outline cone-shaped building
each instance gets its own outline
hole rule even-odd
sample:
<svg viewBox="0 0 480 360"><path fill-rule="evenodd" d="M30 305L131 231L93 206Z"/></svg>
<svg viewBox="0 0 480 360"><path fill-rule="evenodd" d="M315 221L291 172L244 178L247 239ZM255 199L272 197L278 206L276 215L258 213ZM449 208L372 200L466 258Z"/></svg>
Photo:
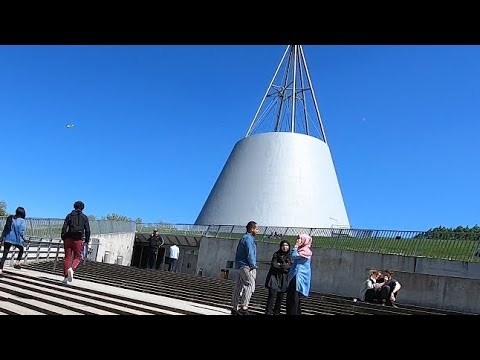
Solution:
<svg viewBox="0 0 480 360"><path fill-rule="evenodd" d="M199 225L245 225L252 219L262 226L302 227L315 228L350 227L348 218L313 88L302 46L298 45L289 45L285 52L245 137L236 143L201 211L195 223Z"/></svg>

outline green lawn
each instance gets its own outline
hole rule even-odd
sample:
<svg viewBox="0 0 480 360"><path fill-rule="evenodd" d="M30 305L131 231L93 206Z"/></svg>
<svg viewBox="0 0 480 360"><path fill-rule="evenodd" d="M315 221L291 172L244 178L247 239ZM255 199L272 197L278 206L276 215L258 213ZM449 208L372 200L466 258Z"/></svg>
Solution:
<svg viewBox="0 0 480 360"><path fill-rule="evenodd" d="M480 251L480 239L455 240L436 238L426 238L419 232L401 232L403 236L381 237L325 236L313 236L314 248L323 248L370 252L408 256L416 256L461 261L480 262L480 256L474 256L475 252ZM286 235L279 238L269 237L264 234L257 234L257 241L278 244L284 239L288 241L293 245L295 243L296 235ZM173 228L164 228L158 227L159 233L170 234L177 234L195 236L199 236L203 234L199 231L177 230ZM243 232L225 232L209 231L206 236L225 238L239 239L243 236ZM395 236L400 232L392 231Z"/></svg>
<svg viewBox="0 0 480 360"><path fill-rule="evenodd" d="M345 230L319 229L295 229L291 228L287 231L307 232L313 234L314 248L323 248L391 254L407 256L417 256L469 262L480 262L480 235L460 233L448 234L449 238L444 238L440 235L425 232L361 230L349 229ZM239 239L244 235L244 227L238 226L234 228L230 226L214 226L208 227L208 233L206 226L185 225L175 227L170 225L160 224L156 227L153 223L151 226L137 226L137 231L146 234L151 233L154 228L158 228L160 234L174 234L188 236L202 236ZM55 238L59 237L63 221L38 222L32 227L27 227L27 235L47 238L51 236ZM297 235L284 235L280 238L266 235L273 232L286 233L287 228L262 228L262 232L257 235L257 241L279 244L282 239L288 240L293 246ZM120 231L125 231L122 224L114 222L91 221L92 234Z"/></svg>

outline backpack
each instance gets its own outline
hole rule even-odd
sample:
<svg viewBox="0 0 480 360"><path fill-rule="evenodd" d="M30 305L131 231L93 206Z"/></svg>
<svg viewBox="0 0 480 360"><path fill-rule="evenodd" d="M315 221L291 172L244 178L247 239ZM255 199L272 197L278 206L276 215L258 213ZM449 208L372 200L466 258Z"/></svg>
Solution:
<svg viewBox="0 0 480 360"><path fill-rule="evenodd" d="M83 231L85 227L85 222L81 213L77 213L76 215L72 215L69 220L68 229L67 234L75 238L82 238L83 236Z"/></svg>

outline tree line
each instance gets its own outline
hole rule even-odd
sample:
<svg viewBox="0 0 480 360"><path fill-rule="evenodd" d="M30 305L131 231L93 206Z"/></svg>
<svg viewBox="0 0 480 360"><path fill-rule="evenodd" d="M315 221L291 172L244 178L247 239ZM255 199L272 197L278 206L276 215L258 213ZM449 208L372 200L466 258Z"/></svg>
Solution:
<svg viewBox="0 0 480 360"><path fill-rule="evenodd" d="M470 228L469 226L464 227L462 226L452 227L448 227L440 226L427 230L424 234L415 236L418 237L423 237L429 239L434 239L457 240L480 240L480 227L477 223L476 225Z"/></svg>
<svg viewBox="0 0 480 360"><path fill-rule="evenodd" d="M117 214L116 213L112 213L97 219L100 220L123 221L134 221L137 223L141 223L143 222L141 218L138 218L134 220L126 216ZM8 216L9 214L7 211L7 205L5 201L0 201L0 216ZM96 216L92 215L88 215L89 220L97 220ZM162 221L159 222L162 223Z"/></svg>
<svg viewBox="0 0 480 360"><path fill-rule="evenodd" d="M428 230L422 235L417 235L417 237L421 236L426 238L447 239L476 239L480 238L480 227L477 223L476 225L470 228L469 226L463 227L464 226L450 227L439 226ZM98 220L126 221L134 221L137 223L141 223L143 222L141 218L138 218L134 220L126 216L113 213L104 216ZM0 216L5 216L9 215L6 210L7 205L5 201L0 201ZM93 215L89 215L88 218L91 220L96 220L98 219ZM165 223L161 219L158 223Z"/></svg>

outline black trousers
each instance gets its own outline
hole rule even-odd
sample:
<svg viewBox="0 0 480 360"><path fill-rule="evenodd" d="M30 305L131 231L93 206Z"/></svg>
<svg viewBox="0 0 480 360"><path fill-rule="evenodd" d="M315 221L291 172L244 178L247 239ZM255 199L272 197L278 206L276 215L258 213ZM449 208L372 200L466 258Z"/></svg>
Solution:
<svg viewBox="0 0 480 360"><path fill-rule="evenodd" d="M373 289L367 289L365 293L365 297L364 301L370 303L381 303L382 299L382 295L380 289L376 289L372 288Z"/></svg>
<svg viewBox="0 0 480 360"><path fill-rule="evenodd" d="M156 264L157 256L157 249L153 248L149 248L147 267L147 268L154 269Z"/></svg>
<svg viewBox="0 0 480 360"><path fill-rule="evenodd" d="M302 294L296 290L296 277L293 277L290 282L287 289L286 311L287 315L301 315L301 300Z"/></svg>
<svg viewBox="0 0 480 360"><path fill-rule="evenodd" d="M173 258L169 258L169 264L168 271L173 272L177 271L176 270L177 263L178 259Z"/></svg>
<svg viewBox="0 0 480 360"><path fill-rule="evenodd" d="M6 261L10 248L12 245L20 250L17 256L17 260L21 260L22 257L24 252L24 247L21 245L13 244L6 242L4 242L3 245L4 249L3 251L3 255L0 261L0 269L3 269L5 261Z"/></svg>
<svg viewBox="0 0 480 360"><path fill-rule="evenodd" d="M281 311L281 306L284 296L285 292L280 292L275 288L268 288L269 292L267 300L266 311L264 312L268 315L273 315L271 314L279 315Z"/></svg>

